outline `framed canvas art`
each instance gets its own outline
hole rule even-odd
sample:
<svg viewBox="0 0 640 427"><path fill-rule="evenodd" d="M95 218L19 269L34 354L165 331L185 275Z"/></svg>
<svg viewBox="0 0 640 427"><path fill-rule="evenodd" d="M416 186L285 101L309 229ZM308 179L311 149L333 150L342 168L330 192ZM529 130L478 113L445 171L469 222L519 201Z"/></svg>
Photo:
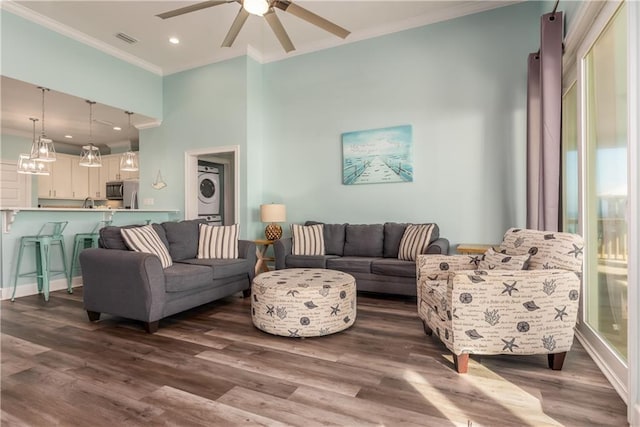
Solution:
<svg viewBox="0 0 640 427"><path fill-rule="evenodd" d="M349 185L356 184L391 183L396 182L413 182L412 145L412 128L410 124L392 127L342 133L343 159L343 184Z"/></svg>

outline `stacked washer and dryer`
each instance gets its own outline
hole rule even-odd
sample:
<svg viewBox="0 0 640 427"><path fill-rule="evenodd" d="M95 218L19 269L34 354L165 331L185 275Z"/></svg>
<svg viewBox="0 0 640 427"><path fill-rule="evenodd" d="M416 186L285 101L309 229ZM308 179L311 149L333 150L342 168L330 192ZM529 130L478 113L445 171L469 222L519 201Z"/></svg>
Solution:
<svg viewBox="0 0 640 427"><path fill-rule="evenodd" d="M207 222L213 225L224 225L224 192L223 188L224 182L224 165L202 161L198 161L198 217L205 218Z"/></svg>

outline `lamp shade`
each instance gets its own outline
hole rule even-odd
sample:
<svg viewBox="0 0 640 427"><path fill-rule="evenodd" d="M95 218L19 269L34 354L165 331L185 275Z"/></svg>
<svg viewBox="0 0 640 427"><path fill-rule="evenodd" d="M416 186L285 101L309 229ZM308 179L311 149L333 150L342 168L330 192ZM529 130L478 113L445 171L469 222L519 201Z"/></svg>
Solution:
<svg viewBox="0 0 640 427"><path fill-rule="evenodd" d="M261 222L267 222L271 223L284 222L286 221L286 209L285 205L281 204L264 204L260 206L260 216Z"/></svg>

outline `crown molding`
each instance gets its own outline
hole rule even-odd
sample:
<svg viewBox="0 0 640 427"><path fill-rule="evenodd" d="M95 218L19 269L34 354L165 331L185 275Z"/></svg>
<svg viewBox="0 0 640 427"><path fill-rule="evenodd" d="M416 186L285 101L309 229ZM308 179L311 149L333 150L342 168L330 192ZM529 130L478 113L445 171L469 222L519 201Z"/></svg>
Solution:
<svg viewBox="0 0 640 427"><path fill-rule="evenodd" d="M11 0L2 0L0 3L0 8L30 21L51 30L117 58L124 61L158 75L162 76L163 72L161 68L157 66L87 35L81 32L23 6L18 4Z"/></svg>
<svg viewBox="0 0 640 427"><path fill-rule="evenodd" d="M153 128L158 127L161 125L162 121L160 120L155 120L150 122L134 125L135 128L139 130L144 130Z"/></svg>

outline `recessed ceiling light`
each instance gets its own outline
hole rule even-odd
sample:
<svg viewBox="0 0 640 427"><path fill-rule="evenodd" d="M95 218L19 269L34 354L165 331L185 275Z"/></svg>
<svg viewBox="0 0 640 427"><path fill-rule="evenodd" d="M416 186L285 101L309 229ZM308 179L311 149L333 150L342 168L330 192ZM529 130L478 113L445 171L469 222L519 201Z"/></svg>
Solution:
<svg viewBox="0 0 640 427"><path fill-rule="evenodd" d="M175 44L179 44L180 42L180 40L176 37L170 37L169 40L170 43Z"/></svg>
<svg viewBox="0 0 640 427"><path fill-rule="evenodd" d="M64 137L68 139L72 139L74 137L71 135L65 135Z"/></svg>
<svg viewBox="0 0 640 427"><path fill-rule="evenodd" d="M120 129L122 128L118 126L114 126L113 129L113 130L118 131L122 130Z"/></svg>

